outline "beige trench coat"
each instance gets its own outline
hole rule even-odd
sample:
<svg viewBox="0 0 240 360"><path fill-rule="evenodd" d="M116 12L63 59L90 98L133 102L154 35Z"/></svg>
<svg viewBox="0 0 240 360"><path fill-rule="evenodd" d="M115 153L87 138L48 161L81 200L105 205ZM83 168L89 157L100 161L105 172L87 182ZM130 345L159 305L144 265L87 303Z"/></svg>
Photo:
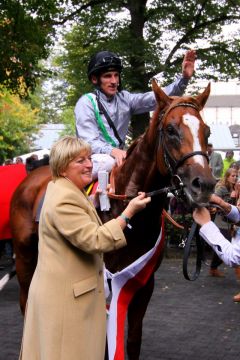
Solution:
<svg viewBox="0 0 240 360"><path fill-rule="evenodd" d="M50 182L48 186L41 215L39 229L39 252L38 263L30 287L25 321L20 359L25 360L104 360L106 333L106 317L103 274L103 262L102 253L116 249L126 245L126 240L118 221L114 219L103 226L94 207L83 193L75 185L64 178L60 178L55 182Z"/></svg>

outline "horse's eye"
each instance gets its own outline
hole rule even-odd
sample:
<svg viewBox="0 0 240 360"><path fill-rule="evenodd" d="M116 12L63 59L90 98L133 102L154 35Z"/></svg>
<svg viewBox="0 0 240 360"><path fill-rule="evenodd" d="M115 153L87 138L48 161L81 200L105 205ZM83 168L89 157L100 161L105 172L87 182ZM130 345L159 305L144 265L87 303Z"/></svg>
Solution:
<svg viewBox="0 0 240 360"><path fill-rule="evenodd" d="M172 125L168 125L166 128L166 134L169 136L177 136L178 134L176 130Z"/></svg>

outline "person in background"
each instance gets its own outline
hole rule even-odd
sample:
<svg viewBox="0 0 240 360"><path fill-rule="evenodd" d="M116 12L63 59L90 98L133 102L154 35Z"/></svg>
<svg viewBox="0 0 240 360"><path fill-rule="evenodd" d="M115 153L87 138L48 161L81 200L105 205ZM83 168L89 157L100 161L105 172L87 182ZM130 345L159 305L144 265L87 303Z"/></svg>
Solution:
<svg viewBox="0 0 240 360"><path fill-rule="evenodd" d="M226 171L228 170L232 163L236 162L236 160L232 157L234 156L234 152L231 150L226 152L225 159L223 161L223 166L222 177L224 176Z"/></svg>
<svg viewBox="0 0 240 360"><path fill-rule="evenodd" d="M239 177L240 170L240 166L237 161L235 162L233 162L230 166L230 168L234 168L237 172L237 177Z"/></svg>
<svg viewBox="0 0 240 360"><path fill-rule="evenodd" d="M218 180L222 177L221 176L223 169L223 161L221 155L213 150L213 146L210 142L207 147L207 151L209 159L209 165L212 171L213 176Z"/></svg>
<svg viewBox="0 0 240 360"><path fill-rule="evenodd" d="M126 245L126 239L123 232L129 220L139 211L145 208L151 199L143 193L130 201L123 212L113 219L103 224L100 219L93 204L89 199L84 189L92 180L92 170L91 149L90 145L81 139L71 136L65 136L56 142L53 146L50 153L50 167L53 179L48 185L41 213L39 227L39 250L37 266L30 286L24 328L20 360L38 359L51 360L74 360L78 359L103 360L105 352L106 328L106 307L104 290L103 267L103 253L118 249Z"/></svg>
<svg viewBox="0 0 240 360"><path fill-rule="evenodd" d="M13 164L13 160L11 159L6 159L4 163L4 165L12 165Z"/></svg>
<svg viewBox="0 0 240 360"><path fill-rule="evenodd" d="M214 222L211 221L211 217L210 212L207 208L203 207L199 207L194 209L193 213L193 217L196 223L201 226L200 231L201 236L213 249L225 264L232 267L239 266L240 264L240 232L235 232L232 242L229 242L224 236ZM234 223L240 223L240 207L235 206L230 204L214 194L211 197L211 202L221 207L225 213L228 219Z"/></svg>
<svg viewBox="0 0 240 360"><path fill-rule="evenodd" d="M217 195L225 201L235 205L236 199L235 186L237 179L237 173L235 169L231 168L225 172L224 178L220 179L215 188L215 194ZM225 216L221 213L217 212L215 218L214 222L218 227L223 235L230 241L232 236L232 225ZM225 275L217 268L222 264L222 260L214 252L210 267L209 275L216 277L222 277Z"/></svg>
<svg viewBox="0 0 240 360"><path fill-rule="evenodd" d="M122 61L115 53L108 51L100 51L93 56L89 61L87 74L89 79L95 88L94 92L81 96L75 107L76 131L77 136L82 138L91 145L93 153L92 157L93 163L93 178L97 178L97 174L99 170L103 170L110 171L115 163L120 166L126 155L126 151L124 147L129 124L132 116L149 112L154 110L156 106L156 101L155 94L151 91L144 93L131 93L121 88L121 73L123 69ZM164 91L169 95L174 95L178 96L182 95L194 71L194 66L196 54L194 50L190 50L185 53L182 65L182 75L177 78L175 82L166 87Z"/></svg>
<svg viewBox="0 0 240 360"><path fill-rule="evenodd" d="M230 242L225 238L217 226L211 221L211 217L210 212L207 208L203 207L199 207L194 209L193 213L193 217L197 224L201 226L200 230L200 234L203 239L209 244L222 260L226 265L234 267L240 265L240 234L238 231L234 236L234 241ZM228 219L234 223L240 223L240 207L235 206L228 203L215 194L211 195L211 202L221 207L225 213Z"/></svg>
<svg viewBox="0 0 240 360"><path fill-rule="evenodd" d="M240 160L238 160L234 163L238 171L238 176L240 180Z"/></svg>
<svg viewBox="0 0 240 360"><path fill-rule="evenodd" d="M23 159L20 157L16 157L15 162L17 164L23 164Z"/></svg>
<svg viewBox="0 0 240 360"><path fill-rule="evenodd" d="M240 179L239 177L235 185L236 200L237 198L236 205L237 207L240 211ZM233 239L233 241L238 241L234 239L240 238L240 223L235 225L234 224L234 229L233 234L235 235ZM235 271L238 279L240 282L240 266L236 266L238 267L235 267ZM240 302L240 292L233 297L233 300L236 302Z"/></svg>
<svg viewBox="0 0 240 360"><path fill-rule="evenodd" d="M27 173L28 173L35 169L36 167L36 165L38 161L38 156L37 154L33 154L27 158L26 161L26 167Z"/></svg>

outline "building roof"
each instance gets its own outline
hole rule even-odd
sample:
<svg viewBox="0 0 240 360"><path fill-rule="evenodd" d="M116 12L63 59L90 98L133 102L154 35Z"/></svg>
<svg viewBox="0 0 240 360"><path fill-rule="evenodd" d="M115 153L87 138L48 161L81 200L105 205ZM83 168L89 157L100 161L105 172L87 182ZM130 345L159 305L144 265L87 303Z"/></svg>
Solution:
<svg viewBox="0 0 240 360"><path fill-rule="evenodd" d="M238 107L239 109L240 105L240 95L210 95L206 104L206 107Z"/></svg>

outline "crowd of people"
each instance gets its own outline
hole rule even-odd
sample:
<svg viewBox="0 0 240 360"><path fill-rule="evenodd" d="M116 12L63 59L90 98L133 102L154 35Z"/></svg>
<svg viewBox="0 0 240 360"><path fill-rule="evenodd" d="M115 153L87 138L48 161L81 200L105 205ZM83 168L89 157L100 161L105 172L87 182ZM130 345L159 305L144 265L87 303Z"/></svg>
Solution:
<svg viewBox="0 0 240 360"><path fill-rule="evenodd" d="M27 173L31 172L33 170L38 167L46 165L50 164L49 163L49 156L48 154L44 154L42 158L43 159L39 159L37 154L33 153L33 154L26 158L25 163L23 159L23 158L19 156L14 159L16 160L11 159L7 159L5 160L3 165L5 166L8 165L21 164L25 164L26 169Z"/></svg>

